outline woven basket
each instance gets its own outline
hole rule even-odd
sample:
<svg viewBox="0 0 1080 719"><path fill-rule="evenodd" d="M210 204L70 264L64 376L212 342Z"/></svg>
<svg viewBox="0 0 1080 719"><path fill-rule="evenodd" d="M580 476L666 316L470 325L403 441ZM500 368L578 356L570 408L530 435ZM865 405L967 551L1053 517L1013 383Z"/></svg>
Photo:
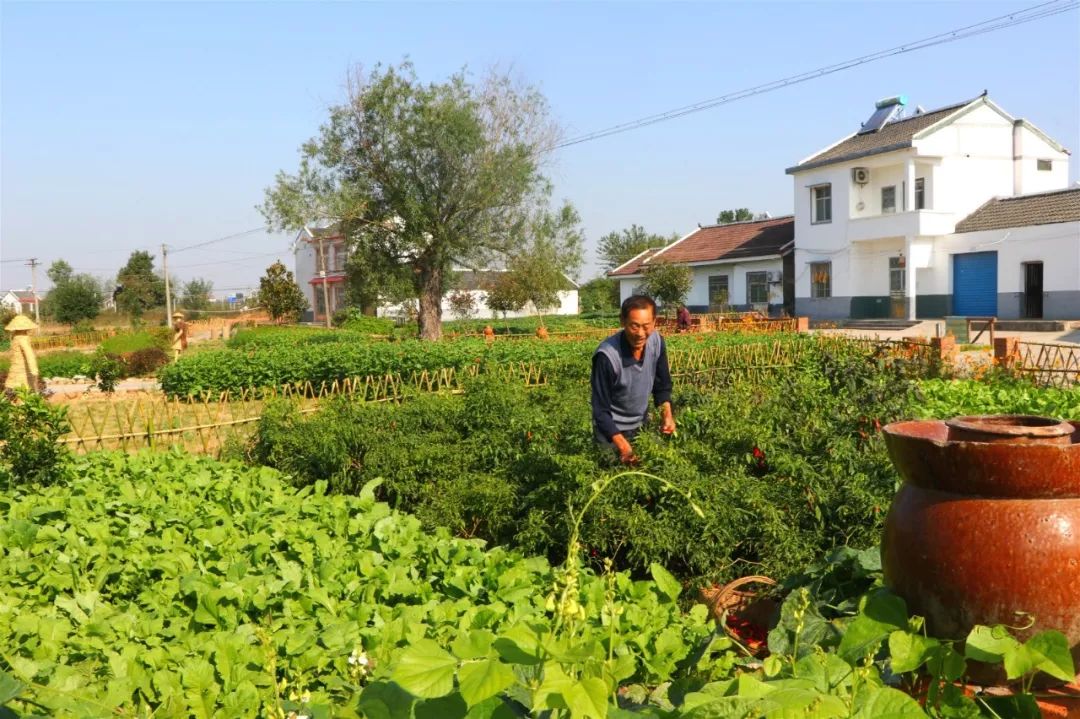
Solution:
<svg viewBox="0 0 1080 719"><path fill-rule="evenodd" d="M714 617L724 632L735 637L727 623L728 616L735 616L762 626L767 626L777 607L775 601L767 597L760 596L760 590L756 591L749 588L753 585L775 586L776 581L764 575L751 575L734 580L725 585L705 588L701 592L702 597L709 607Z"/></svg>

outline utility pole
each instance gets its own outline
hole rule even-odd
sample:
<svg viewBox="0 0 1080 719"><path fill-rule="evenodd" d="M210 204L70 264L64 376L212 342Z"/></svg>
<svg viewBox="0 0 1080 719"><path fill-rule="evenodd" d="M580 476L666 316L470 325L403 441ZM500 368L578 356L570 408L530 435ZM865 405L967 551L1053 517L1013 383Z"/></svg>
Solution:
<svg viewBox="0 0 1080 719"><path fill-rule="evenodd" d="M325 323L327 328L331 328L331 321L329 303L329 297L327 277L326 255L324 244L324 239L320 236L319 243L319 251L321 259L321 264L320 277L323 279L322 284L324 304Z"/></svg>
<svg viewBox="0 0 1080 719"><path fill-rule="evenodd" d="M165 284L166 304L166 318L168 327L172 329L172 309L170 285L170 281L167 266L167 248L164 242L161 246L162 254L162 264Z"/></svg>
<svg viewBox="0 0 1080 719"><path fill-rule="evenodd" d="M35 320L39 325L40 323L39 300L36 291L36 268L39 263L36 257L28 259L27 265L31 268L32 275L31 288L31 293L34 303L34 310Z"/></svg>

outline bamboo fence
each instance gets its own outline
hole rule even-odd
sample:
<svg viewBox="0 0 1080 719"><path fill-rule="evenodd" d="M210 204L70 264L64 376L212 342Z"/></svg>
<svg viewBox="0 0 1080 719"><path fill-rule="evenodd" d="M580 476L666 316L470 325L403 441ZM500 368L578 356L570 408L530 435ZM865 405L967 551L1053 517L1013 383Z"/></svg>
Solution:
<svg viewBox="0 0 1080 719"><path fill-rule="evenodd" d="M1070 387L1080 381L1080 347L1072 345L1019 342L1017 346L1017 356L1010 360L1009 366L1012 370L1021 374L1040 387Z"/></svg>
<svg viewBox="0 0 1080 719"><path fill-rule="evenodd" d="M535 386L544 385L557 363L517 362L481 369L480 365L409 373L398 373L352 378L326 383L301 382L268 389L252 389L236 392L208 392L184 398L167 398L158 394L83 399L68 406L68 418L72 430L60 441L78 453L100 450L132 451L180 447L192 453L217 454L231 443L247 441L268 402L281 398L298 402L301 412L315 412L323 401L337 397L366 402L399 402L422 393L461 394L467 381L481 372L498 374L506 381ZM795 367L810 351L862 347L868 356L927 356L930 344L820 337L797 342L781 341L669 351L669 361L673 377L682 383L701 384L729 377L765 378L773 372Z"/></svg>

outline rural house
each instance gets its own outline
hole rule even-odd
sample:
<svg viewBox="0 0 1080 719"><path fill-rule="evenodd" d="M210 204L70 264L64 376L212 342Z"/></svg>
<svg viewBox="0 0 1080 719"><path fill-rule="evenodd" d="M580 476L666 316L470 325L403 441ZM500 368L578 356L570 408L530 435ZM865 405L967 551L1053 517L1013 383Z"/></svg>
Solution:
<svg viewBox="0 0 1080 719"><path fill-rule="evenodd" d="M339 309L345 307L345 268L347 257L347 248L344 236L335 225L321 226L309 225L302 229L293 242L295 279L307 300L309 309L305 311L302 320L308 322L325 322L327 311L325 299L329 299L329 312L331 316ZM323 288L324 283L326 287L325 294Z"/></svg>
<svg viewBox="0 0 1080 719"><path fill-rule="evenodd" d="M880 101L858 130L786 170L793 177L795 217L794 287L796 314L822 319L861 318L923 318L956 315L1059 319L1080 317L1080 189L1067 189L1069 151L1026 120L1009 115L984 94L972 100L928 112L919 107L904 115L906 100L901 97Z"/></svg>
<svg viewBox="0 0 1080 719"><path fill-rule="evenodd" d="M793 259L794 217L782 217L718 225L702 226L666 247L649 249L607 273L611 277L619 280L621 301L638 292L646 270L651 264L670 263L689 265L692 273L692 284L686 304L693 312L708 312L755 309L772 314L793 310L793 288L784 280L791 277L790 264Z"/></svg>
<svg viewBox="0 0 1080 719"><path fill-rule="evenodd" d="M487 289L505 270L491 269L479 270L455 269L450 289L443 295L441 307L443 319L457 319L451 307L450 299L455 293L462 292L472 296L475 309L472 318L501 318L502 314L491 310L486 306ZM565 275L565 285L558 291L558 305L551 308L544 308L543 315L574 315L579 313L578 285ZM378 308L378 316L400 317L407 314L406 305L398 304ZM530 303L519 311L506 313L506 317L523 317L537 314L536 308Z"/></svg>
<svg viewBox="0 0 1080 719"><path fill-rule="evenodd" d="M34 314L35 307L39 300L35 294L29 290L9 290L0 297L0 305L15 312L30 315Z"/></svg>

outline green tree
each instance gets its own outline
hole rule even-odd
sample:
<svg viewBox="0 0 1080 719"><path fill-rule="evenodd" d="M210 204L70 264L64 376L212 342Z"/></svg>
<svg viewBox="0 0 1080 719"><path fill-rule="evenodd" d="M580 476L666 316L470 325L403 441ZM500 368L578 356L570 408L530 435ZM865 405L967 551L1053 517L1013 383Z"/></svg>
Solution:
<svg viewBox="0 0 1080 719"><path fill-rule="evenodd" d="M211 281L199 278L197 278L183 284L183 293L181 299L181 304L185 309L194 310L203 310L208 309L211 303L211 296L213 285Z"/></svg>
<svg viewBox="0 0 1080 719"><path fill-rule="evenodd" d="M620 303L620 294L619 281L613 278L599 277L582 284L579 290L579 303L582 312L594 313L616 311Z"/></svg>
<svg viewBox="0 0 1080 719"><path fill-rule="evenodd" d="M54 285L60 285L70 280L74 273L72 266L64 260L58 259L52 263L46 273Z"/></svg>
<svg viewBox="0 0 1080 719"><path fill-rule="evenodd" d="M295 281L293 273L286 268L279 260L267 268L265 276L261 278L258 293L259 305L267 310L272 318L276 320L284 318L294 319L309 306L301 290Z"/></svg>
<svg viewBox="0 0 1080 719"><path fill-rule="evenodd" d="M569 276L576 275L582 265L584 240L580 227L580 216L571 205L566 204L558 212L541 212L532 224L531 239L528 245L513 256L508 263L508 279L519 287L517 296L525 298L526 303L531 303L543 326L543 312L559 305L559 292L570 288Z"/></svg>
<svg viewBox="0 0 1080 719"><path fill-rule="evenodd" d="M536 90L515 84L508 76L492 74L475 84L461 71L442 83L422 84L410 62L394 67L377 67L368 76L353 75L346 103L333 107L318 136L303 145L297 174L279 173L261 209L271 227L293 230L321 218L341 223L350 244L350 255L362 256L375 285L405 283L419 303L419 335L426 340L441 336L441 303L454 264L484 268L523 245L531 214L548 198L551 186L540 170L558 135L544 98Z"/></svg>
<svg viewBox="0 0 1080 719"><path fill-rule="evenodd" d="M520 311L529 301L518 282L508 273L501 273L490 282L486 288L485 304L491 311L502 314L504 321L508 313Z"/></svg>
<svg viewBox="0 0 1080 719"><path fill-rule="evenodd" d="M476 297L470 292L466 290L456 290L449 295L448 299L448 303L451 313L458 319L469 319L475 315L477 310L477 304Z"/></svg>
<svg viewBox="0 0 1080 719"><path fill-rule="evenodd" d="M597 254L601 265L609 269L613 269L623 264L647 249L662 247L679 238L677 233L667 236L647 232L642 226L632 224L630 228L611 232L601 237L598 244Z"/></svg>
<svg viewBox="0 0 1080 719"><path fill-rule="evenodd" d="M119 288L115 296L118 310L127 314L135 321L139 319L145 311L165 304L165 280L154 272L154 260L152 255L145 251L134 251L130 256L128 261L116 276Z"/></svg>
<svg viewBox="0 0 1080 719"><path fill-rule="evenodd" d="M82 320L92 320L100 314L104 298L97 279L87 274L70 274L62 281L57 283L46 298L47 313L59 322L72 325Z"/></svg>
<svg viewBox="0 0 1080 719"><path fill-rule="evenodd" d="M754 219L754 213L747 208L739 208L721 211L717 218L717 224L728 224L736 222L750 221Z"/></svg>
<svg viewBox="0 0 1080 719"><path fill-rule="evenodd" d="M643 274L643 291L654 299L667 310L672 310L679 304L684 302L692 286L692 274L690 268L685 265L670 263L660 262L646 265Z"/></svg>

